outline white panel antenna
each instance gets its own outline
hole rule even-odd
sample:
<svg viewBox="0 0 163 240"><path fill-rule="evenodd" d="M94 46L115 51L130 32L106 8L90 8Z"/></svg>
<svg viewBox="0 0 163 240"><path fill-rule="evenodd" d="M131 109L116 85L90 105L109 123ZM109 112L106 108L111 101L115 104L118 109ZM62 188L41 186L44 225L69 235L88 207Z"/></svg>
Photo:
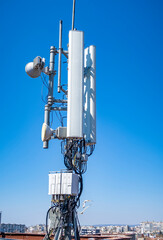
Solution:
<svg viewBox="0 0 163 240"><path fill-rule="evenodd" d="M70 138L83 138L83 93L84 71L84 33L81 31L70 31L69 34L69 50L68 71L68 99L67 120L67 137Z"/></svg>
<svg viewBox="0 0 163 240"><path fill-rule="evenodd" d="M89 145L96 144L96 47L92 45L85 49L84 54L84 65L85 69L84 84L84 136L87 144Z"/></svg>

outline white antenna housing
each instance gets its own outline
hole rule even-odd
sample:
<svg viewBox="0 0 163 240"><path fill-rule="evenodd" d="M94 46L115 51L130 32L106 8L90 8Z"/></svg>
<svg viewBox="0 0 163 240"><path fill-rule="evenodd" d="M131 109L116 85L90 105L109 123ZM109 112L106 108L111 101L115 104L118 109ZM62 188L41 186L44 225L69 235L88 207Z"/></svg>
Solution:
<svg viewBox="0 0 163 240"><path fill-rule="evenodd" d="M46 123L43 123L42 128L41 137L42 141L46 141L46 140L50 139L53 134L54 130L49 127Z"/></svg>
<svg viewBox="0 0 163 240"><path fill-rule="evenodd" d="M67 137L70 138L83 138L83 94L84 72L84 33L81 31L70 31L69 34L69 50L68 71L68 99L67 120Z"/></svg>
<svg viewBox="0 0 163 240"><path fill-rule="evenodd" d="M32 78L36 78L40 76L42 71L44 71L45 59L46 58L42 58L38 56L32 61L34 62L28 62L30 63L26 64L25 69L26 73Z"/></svg>
<svg viewBox="0 0 163 240"><path fill-rule="evenodd" d="M84 84L84 135L86 142L86 144L91 145L96 143L96 47L92 45L85 49L84 54L84 65L85 69Z"/></svg>
<svg viewBox="0 0 163 240"><path fill-rule="evenodd" d="M37 68L39 69L35 69L34 67L34 63L32 62L28 62L30 63L26 64L25 69L26 73L32 78L36 78L40 76L41 74L41 69Z"/></svg>

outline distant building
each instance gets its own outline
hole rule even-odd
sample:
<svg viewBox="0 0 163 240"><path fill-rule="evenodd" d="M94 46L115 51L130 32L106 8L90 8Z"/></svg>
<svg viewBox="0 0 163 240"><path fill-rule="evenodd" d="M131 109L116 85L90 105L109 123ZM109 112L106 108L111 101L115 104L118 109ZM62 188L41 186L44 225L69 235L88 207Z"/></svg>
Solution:
<svg viewBox="0 0 163 240"><path fill-rule="evenodd" d="M45 233L46 231L46 225L44 224L40 224L33 226L29 226L27 230L27 232L32 233Z"/></svg>
<svg viewBox="0 0 163 240"><path fill-rule="evenodd" d="M123 226L123 232L129 232L131 230L129 226L127 225L125 226Z"/></svg>
<svg viewBox="0 0 163 240"><path fill-rule="evenodd" d="M155 221L151 222L148 221L140 223L141 229L141 233L144 234L149 235L151 233L156 233L163 232L163 222L153 222Z"/></svg>
<svg viewBox="0 0 163 240"><path fill-rule="evenodd" d="M14 232L25 233L27 228L26 227L25 225L19 224L3 224L5 223L1 224L0 229L1 232L14 233Z"/></svg>
<svg viewBox="0 0 163 240"><path fill-rule="evenodd" d="M100 234L100 229L98 228L92 227L94 226L90 227L92 226L88 226L86 227L81 227L81 229L80 234L83 235L93 235Z"/></svg>

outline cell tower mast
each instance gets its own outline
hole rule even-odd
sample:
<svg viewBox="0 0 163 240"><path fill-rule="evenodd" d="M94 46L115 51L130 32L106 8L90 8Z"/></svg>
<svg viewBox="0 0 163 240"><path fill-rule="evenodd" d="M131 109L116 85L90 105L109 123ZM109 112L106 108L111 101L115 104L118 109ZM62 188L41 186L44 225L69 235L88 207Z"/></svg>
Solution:
<svg viewBox="0 0 163 240"><path fill-rule="evenodd" d="M45 58L37 57L31 62L26 65L25 70L30 77L35 78L41 76L44 84L47 88L48 91L44 114L44 122L42 128L42 134L43 148L47 149L51 139L57 139L61 141L61 151L63 155L66 170L62 170L58 172L49 172L49 193L52 197L51 202L51 206L47 212L46 223L46 234L43 240L48 240L54 237L54 240L63 239L72 239L72 235L76 240L80 239L79 233L80 229L80 225L78 220L77 211L81 194L83 189L83 180L82 175L86 172L88 157L93 153L96 142L96 48L92 45L84 49L84 32L75 30L74 26L75 14L75 0L73 0L72 23L72 30L69 31L69 39L68 50L63 50L62 45L62 19L59 24L59 47L58 49L53 46L50 49L50 59L49 66L45 66ZM68 85L62 84L61 77L62 55L65 57L68 63ZM52 129L50 123L50 113L54 111L58 113L61 126L58 126L57 129ZM58 98L54 97L53 88L54 82L54 78L56 74L55 65L55 58L58 54ZM47 75L49 78L48 82L45 80ZM66 117L68 122L63 121ZM64 86L68 86L67 90Z"/></svg>

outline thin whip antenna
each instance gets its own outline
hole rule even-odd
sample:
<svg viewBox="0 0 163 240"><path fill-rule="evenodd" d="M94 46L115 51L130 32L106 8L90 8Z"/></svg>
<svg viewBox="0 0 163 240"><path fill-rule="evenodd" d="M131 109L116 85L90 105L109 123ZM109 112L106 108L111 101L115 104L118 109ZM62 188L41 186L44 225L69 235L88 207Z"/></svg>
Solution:
<svg viewBox="0 0 163 240"><path fill-rule="evenodd" d="M60 20L59 27L59 50L58 65L58 93L60 93L61 87L61 62L62 48L62 20Z"/></svg>
<svg viewBox="0 0 163 240"><path fill-rule="evenodd" d="M72 19L72 30L74 30L74 26L75 16L75 0L73 0L73 6Z"/></svg>

